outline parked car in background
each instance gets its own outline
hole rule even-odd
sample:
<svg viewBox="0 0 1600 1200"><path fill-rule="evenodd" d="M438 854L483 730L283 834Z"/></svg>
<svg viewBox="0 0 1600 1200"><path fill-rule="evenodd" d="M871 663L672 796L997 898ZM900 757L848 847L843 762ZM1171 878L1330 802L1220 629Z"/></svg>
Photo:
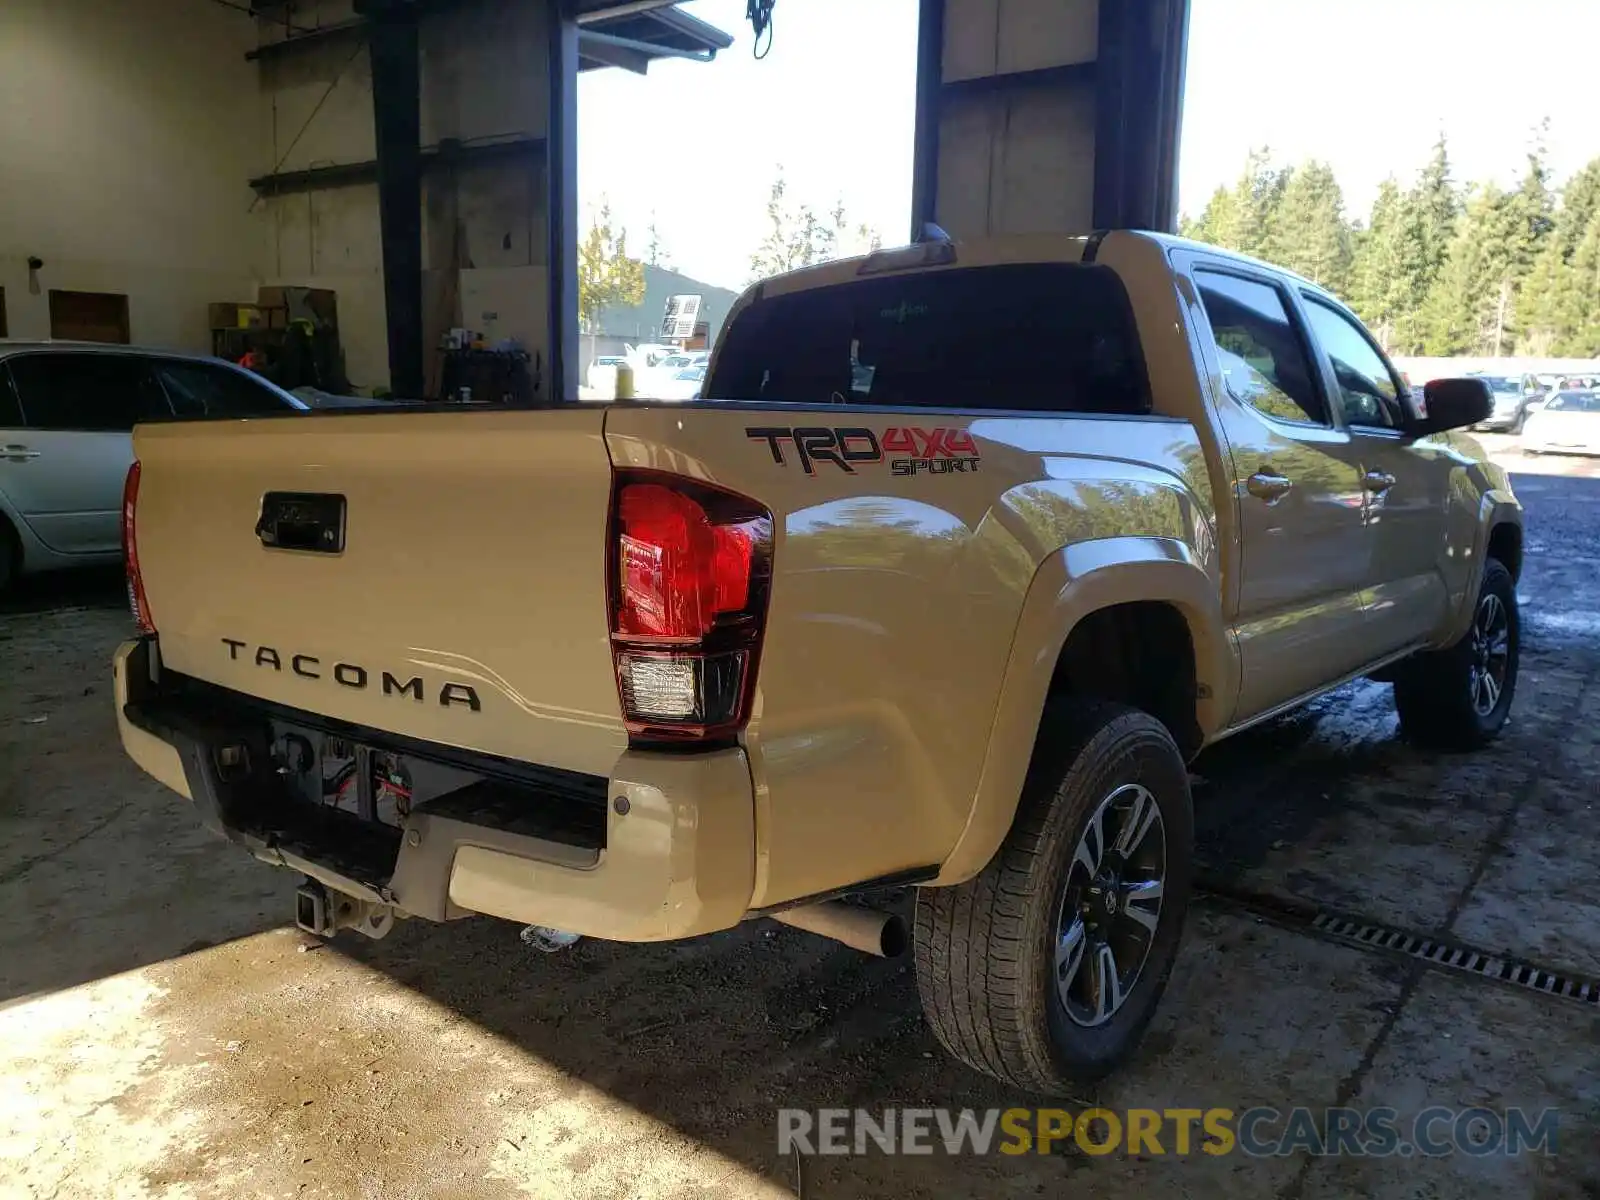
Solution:
<svg viewBox="0 0 1600 1200"><path fill-rule="evenodd" d="M1474 428L1485 430L1508 432L1520 432L1532 400L1544 396L1535 383L1531 392L1528 386L1531 376L1478 376L1490 387L1493 409L1489 417Z"/></svg>
<svg viewBox="0 0 1600 1200"><path fill-rule="evenodd" d="M598 356L590 364L586 373L586 386L591 389L598 390L609 396L614 393L617 367L629 361L623 356Z"/></svg>
<svg viewBox="0 0 1600 1200"><path fill-rule="evenodd" d="M1564 390L1551 395L1541 409L1529 415L1523 430L1522 450L1528 454L1551 453L1572 453L1600 455L1600 393L1590 390Z"/></svg>
<svg viewBox="0 0 1600 1200"><path fill-rule="evenodd" d="M116 563L121 557L121 507L124 482L133 459L131 433L134 423L176 418L244 417L306 411L308 406L259 376L218 359L103 344L0 340L0 593L22 574L60 568Z"/></svg>
<svg viewBox="0 0 1600 1200"><path fill-rule="evenodd" d="M686 367L674 373L668 378L657 382L647 396L641 398L685 401L699 398L706 370L704 365Z"/></svg>

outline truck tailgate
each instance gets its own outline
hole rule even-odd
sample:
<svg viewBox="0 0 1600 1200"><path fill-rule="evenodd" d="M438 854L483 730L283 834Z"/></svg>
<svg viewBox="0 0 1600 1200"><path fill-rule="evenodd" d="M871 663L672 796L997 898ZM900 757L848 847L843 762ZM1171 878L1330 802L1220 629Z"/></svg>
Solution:
<svg viewBox="0 0 1600 1200"><path fill-rule="evenodd" d="M606 775L625 746L608 639L605 556L611 473L602 433L604 410L583 411L393 413L143 426L135 431L135 455L142 465L136 527L140 565L165 667L267 700L380 730L571 770ZM256 530L269 492L344 498L343 551L268 547Z"/></svg>

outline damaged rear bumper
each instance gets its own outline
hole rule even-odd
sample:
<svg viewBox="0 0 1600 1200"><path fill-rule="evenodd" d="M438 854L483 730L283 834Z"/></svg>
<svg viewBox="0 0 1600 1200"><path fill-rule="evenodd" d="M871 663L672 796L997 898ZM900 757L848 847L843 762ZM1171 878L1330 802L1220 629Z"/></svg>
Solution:
<svg viewBox="0 0 1600 1200"><path fill-rule="evenodd" d="M350 898L438 922L477 912L600 938L627 941L670 940L732 927L750 908L755 868L754 800L748 761L739 747L688 755L626 751L607 778L551 770L344 726L161 670L156 639L125 642L113 658L117 714L123 748L144 771L192 801L203 824L267 862L293 869ZM397 827L384 826L307 804L285 783L270 754L274 723L300 726L470 773L471 785L416 806Z"/></svg>

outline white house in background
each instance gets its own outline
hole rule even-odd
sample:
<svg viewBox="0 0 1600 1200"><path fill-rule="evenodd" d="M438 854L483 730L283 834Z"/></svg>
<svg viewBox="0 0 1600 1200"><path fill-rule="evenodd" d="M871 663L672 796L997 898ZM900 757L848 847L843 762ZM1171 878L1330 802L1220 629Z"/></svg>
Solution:
<svg viewBox="0 0 1600 1200"><path fill-rule="evenodd" d="M711 341L715 341L738 294L732 290L711 285L671 270L646 264L644 268L645 294L640 304L629 307L614 307L601 311L596 329L581 335L580 379L587 378L589 365L595 357L623 355L625 346L658 342L669 296L698 294L703 297L699 318L708 324Z"/></svg>

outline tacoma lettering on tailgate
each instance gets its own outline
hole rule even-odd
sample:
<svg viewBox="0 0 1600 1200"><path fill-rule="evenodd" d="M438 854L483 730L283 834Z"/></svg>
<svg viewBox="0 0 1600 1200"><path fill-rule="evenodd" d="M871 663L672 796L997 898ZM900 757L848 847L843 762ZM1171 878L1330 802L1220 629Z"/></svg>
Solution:
<svg viewBox="0 0 1600 1200"><path fill-rule="evenodd" d="M294 675L311 680L330 678L340 686L363 691L372 686L374 674L379 677L382 694L386 696L407 697L420 704L424 698L424 679L420 676L399 677L386 670L372 672L365 666L344 661L335 662L325 671L323 660L310 654L281 652L277 648L251 644L241 640L222 638L232 660L253 662L256 667L282 673L286 668ZM437 703L445 707L460 705L476 712L481 710L481 702L474 688L465 684L448 682L438 686Z"/></svg>

